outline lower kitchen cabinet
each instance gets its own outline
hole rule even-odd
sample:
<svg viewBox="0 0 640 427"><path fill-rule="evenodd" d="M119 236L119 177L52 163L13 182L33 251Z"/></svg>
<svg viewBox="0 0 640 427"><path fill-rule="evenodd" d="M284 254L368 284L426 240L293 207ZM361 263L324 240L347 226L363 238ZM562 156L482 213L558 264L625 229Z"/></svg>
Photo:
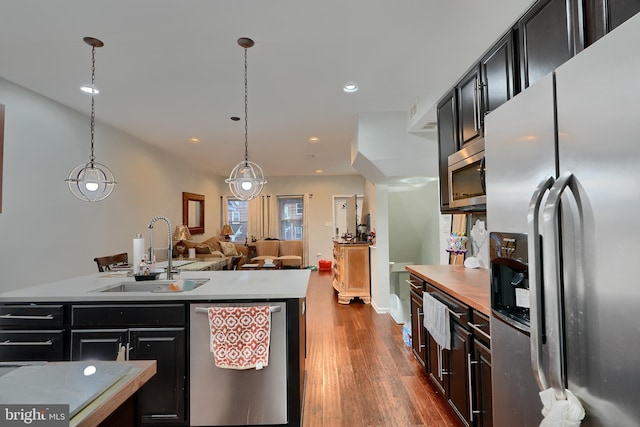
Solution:
<svg viewBox="0 0 640 427"><path fill-rule="evenodd" d="M474 400L473 409L473 415L476 421L475 426L480 427L489 427L493 425L492 408L491 352L490 349L484 345L478 340L474 338L473 355L471 363L473 367L474 380L473 395Z"/></svg>
<svg viewBox="0 0 640 427"><path fill-rule="evenodd" d="M71 310L72 314L71 337L71 360L115 360L121 347L125 346L125 360L157 360L157 373L139 392L139 411L143 424L156 425L186 425L186 327L185 306L181 304L150 304L146 305L74 305Z"/></svg>
<svg viewBox="0 0 640 427"><path fill-rule="evenodd" d="M55 304L2 304L0 308L0 362L9 361L64 361L68 354L68 331L65 326L66 317L63 305Z"/></svg>
<svg viewBox="0 0 640 427"><path fill-rule="evenodd" d="M487 427L492 426L491 377L491 360L489 326L488 318L455 298L436 288L427 282L425 290L447 306L450 314L451 348L447 350L439 346L427 331L426 336L426 367L429 378L447 401L464 426Z"/></svg>
<svg viewBox="0 0 640 427"><path fill-rule="evenodd" d="M470 404L471 400L470 391L471 376L469 362L469 356L472 350L472 343L471 334L466 327L461 325L453 321L451 334L452 342L451 349L448 353L448 402L460 419L467 425L472 425L470 409Z"/></svg>
<svg viewBox="0 0 640 427"><path fill-rule="evenodd" d="M471 409L473 418L477 427L489 427L493 425L492 407L491 350L490 324L489 317L474 309L472 314L473 318L469 325L472 330L473 342L473 353L469 357L469 362L471 373L473 379L471 388L473 405Z"/></svg>

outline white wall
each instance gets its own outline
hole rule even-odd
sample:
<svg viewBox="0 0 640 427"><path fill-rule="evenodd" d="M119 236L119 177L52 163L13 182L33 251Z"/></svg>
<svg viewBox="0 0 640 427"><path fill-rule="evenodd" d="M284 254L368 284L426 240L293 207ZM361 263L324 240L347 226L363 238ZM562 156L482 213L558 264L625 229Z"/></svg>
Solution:
<svg viewBox="0 0 640 427"><path fill-rule="evenodd" d="M310 259L305 263L318 266L319 259L333 260L333 239L335 232L333 225L333 195L342 195L363 194L365 181L361 176L302 176L288 177L267 177L268 181L263 190L263 194L284 195L302 195L310 192L313 196L310 201L310 206L304 209L308 209L309 235L309 253Z"/></svg>
<svg viewBox="0 0 640 427"><path fill-rule="evenodd" d="M88 160L90 143L89 117L0 78L0 103L6 104L2 211L0 218L0 292L95 272L94 257L123 252L131 254L133 236L139 232L148 240L147 226L152 216L163 215L170 219L174 227L182 221L181 193L185 191L206 195L205 230L207 234L219 228L219 200L222 178L209 173L195 170L189 165L131 136L98 122L96 126L95 149L96 160L106 165L113 171L118 184L109 198L97 203L82 202L72 195L64 181L75 166ZM159 221L154 230L154 245L166 246L166 227Z"/></svg>
<svg viewBox="0 0 640 427"><path fill-rule="evenodd" d="M394 191L389 193L389 256L391 261L402 262L411 262L417 264L439 264L439 212L438 181L433 181L422 187L406 191Z"/></svg>

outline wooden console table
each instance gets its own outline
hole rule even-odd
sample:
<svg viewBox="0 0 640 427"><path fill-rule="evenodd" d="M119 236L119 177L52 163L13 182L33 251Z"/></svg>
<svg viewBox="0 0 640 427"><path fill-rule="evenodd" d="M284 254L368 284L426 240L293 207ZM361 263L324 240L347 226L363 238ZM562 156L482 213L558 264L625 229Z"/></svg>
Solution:
<svg viewBox="0 0 640 427"><path fill-rule="evenodd" d="M369 243L342 243L334 240L333 288L338 292L338 302L342 304L349 304L353 298L358 297L368 304L371 300L370 289Z"/></svg>

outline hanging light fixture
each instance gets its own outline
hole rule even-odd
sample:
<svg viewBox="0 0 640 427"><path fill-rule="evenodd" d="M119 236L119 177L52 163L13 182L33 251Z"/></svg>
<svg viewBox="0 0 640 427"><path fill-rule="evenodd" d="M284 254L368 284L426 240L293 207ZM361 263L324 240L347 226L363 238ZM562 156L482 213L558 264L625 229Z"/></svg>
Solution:
<svg viewBox="0 0 640 427"><path fill-rule="evenodd" d="M91 152L88 163L84 163L79 165L71 171L66 181L72 194L80 200L92 202L102 200L109 196L115 187L116 183L112 172L105 166L99 163L95 162L94 149L95 123L95 105L94 96L98 92L95 86L95 49L104 46L104 42L92 37L83 37L84 42L92 47L91 87L87 91L91 93L91 120L90 125L91 137Z"/></svg>
<svg viewBox="0 0 640 427"><path fill-rule="evenodd" d="M235 197L241 200L251 200L258 196L261 192L266 182L263 172L259 165L248 160L248 127L247 123L248 109L247 70L247 49L253 46L254 42L251 38L238 38L238 44L244 48L244 92L245 100L244 104L245 120L245 153L244 160L237 164L230 174L229 178L224 181L229 184L231 191Z"/></svg>

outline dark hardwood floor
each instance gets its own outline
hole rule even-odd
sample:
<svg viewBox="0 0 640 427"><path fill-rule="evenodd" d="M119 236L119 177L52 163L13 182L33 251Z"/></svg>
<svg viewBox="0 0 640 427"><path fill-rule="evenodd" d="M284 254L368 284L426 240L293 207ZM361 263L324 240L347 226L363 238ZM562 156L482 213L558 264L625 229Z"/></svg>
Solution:
<svg viewBox="0 0 640 427"><path fill-rule="evenodd" d="M348 305L339 305L331 281L331 272L313 271L311 277L307 298L307 336L306 387L303 420L303 427L328 426L424 426L435 427L460 425L446 403L430 384L424 369L416 360L402 338L402 328L387 314L378 314L371 306L356 299Z"/></svg>

